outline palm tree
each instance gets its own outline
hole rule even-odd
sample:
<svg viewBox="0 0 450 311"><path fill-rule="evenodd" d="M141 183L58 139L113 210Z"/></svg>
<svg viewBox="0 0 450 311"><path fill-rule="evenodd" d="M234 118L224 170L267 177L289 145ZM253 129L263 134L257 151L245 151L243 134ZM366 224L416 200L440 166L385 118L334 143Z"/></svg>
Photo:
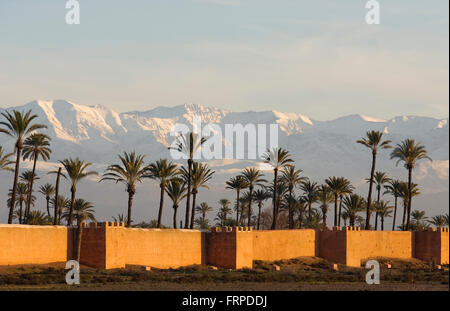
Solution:
<svg viewBox="0 0 450 311"><path fill-rule="evenodd" d="M322 216L323 218L322 220L324 227L327 227L327 215L329 204L330 203L332 202L333 198L330 191L329 187L326 185L321 185L317 190L317 199L320 204L320 208L322 212Z"/></svg>
<svg viewBox="0 0 450 311"><path fill-rule="evenodd" d="M377 199L376 203L378 203L380 202L381 190L383 186L391 180L387 175L385 172L376 171L374 177L374 182L376 186L377 194ZM379 214L377 212L375 215L375 230L377 230L377 226L378 222L377 222ZM366 178L367 182L370 182L370 180Z"/></svg>
<svg viewBox="0 0 450 311"><path fill-rule="evenodd" d="M30 209L27 203L30 198L31 200L32 193L30 193L30 185L36 180L40 178L30 170L26 170L20 175L19 179L23 182L27 184L27 192L28 190L27 198L25 202L25 210L24 223L26 223L29 221L27 220L30 210Z"/></svg>
<svg viewBox="0 0 450 311"><path fill-rule="evenodd" d="M254 192L254 198L258 205L257 227L257 230L261 229L260 228L261 213L264 202L265 201L270 198L270 195L266 189L262 188L258 189Z"/></svg>
<svg viewBox="0 0 450 311"><path fill-rule="evenodd" d="M194 225L195 215L196 199L198 192L198 188L205 188L209 189L206 183L211 180L214 173L208 166L207 164L202 164L195 161L192 167L191 178L191 183L192 191L191 189L192 199L192 208L193 206L191 217L190 229L193 229ZM188 169L187 171L183 166L181 170L183 178L186 182L189 175Z"/></svg>
<svg viewBox="0 0 450 311"><path fill-rule="evenodd" d="M222 226L225 226L227 222L227 215L231 214L231 209L229 208L230 202L228 199L222 199L218 202L221 206L217 215L217 219L218 219L222 222Z"/></svg>
<svg viewBox="0 0 450 311"><path fill-rule="evenodd" d="M229 189L236 190L237 197L236 200L236 223L238 224L239 220L240 202L240 193L242 190L247 188L248 186L243 176L237 175L239 176L232 177L230 180L226 181L226 189Z"/></svg>
<svg viewBox="0 0 450 311"><path fill-rule="evenodd" d="M437 216L433 216L431 220L428 221L428 222L436 227L436 228L440 228L445 226L446 220L444 215L435 215Z"/></svg>
<svg viewBox="0 0 450 311"><path fill-rule="evenodd" d="M285 183L288 187L289 195L288 199L289 221L289 229L293 229L294 225L293 216L293 209L292 204L293 192L296 186L307 180L307 178L299 175L303 172L301 169L296 170L295 165L288 165L283 168L282 172L281 181Z"/></svg>
<svg viewBox="0 0 450 311"><path fill-rule="evenodd" d="M370 173L369 186L369 190L367 199L366 216L366 229L370 229L370 223L372 196L372 188L374 180L374 176L376 165L376 160L378 149L387 149L392 148L390 140L386 140L382 141L383 132L371 130L366 132L366 136L357 141L357 143L361 144L366 147L370 149L372 153L372 165Z"/></svg>
<svg viewBox="0 0 450 311"><path fill-rule="evenodd" d="M339 198L339 207L338 222L338 226L340 226L342 206L342 201L344 196L352 193L354 189L354 188L349 180L343 177L341 177L339 178L341 186Z"/></svg>
<svg viewBox="0 0 450 311"><path fill-rule="evenodd" d="M272 166L274 172L274 176L273 183L274 184L273 191L273 217L272 221L273 221L271 229L274 230L277 226L277 212L278 214L277 205L277 192L278 174L279 170L283 168L293 162L290 153L286 149L278 148L274 148L271 150L267 150L266 154L263 155L264 162Z"/></svg>
<svg viewBox="0 0 450 311"><path fill-rule="evenodd" d="M59 225L60 223L61 217L62 207L58 205L59 203L59 199L58 201L59 195L59 190L60 180L62 168L58 166L58 170L56 172L57 177L56 178L55 191L54 200L54 212L53 225ZM50 172L47 174L51 174L55 172Z"/></svg>
<svg viewBox="0 0 450 311"><path fill-rule="evenodd" d="M308 179L308 180L304 181L300 184L300 188L304 193L304 197L303 195L304 200L307 204L308 208L308 220L310 220L312 216L312 205L317 202L318 199L317 194L318 186L317 182L313 182Z"/></svg>
<svg viewBox="0 0 450 311"><path fill-rule="evenodd" d="M38 161L39 157L44 161L47 162L50 157L51 149L49 148L50 144L50 137L44 134L40 133L34 133L27 137L24 142L24 146L22 154L24 161L28 159L33 161L33 166L32 171L33 175L35 174L37 161ZM31 195L33 191L34 180L32 179L29 185L30 192L27 200L26 209L29 210L30 206Z"/></svg>
<svg viewBox="0 0 450 311"><path fill-rule="evenodd" d="M136 155L135 152L128 153L124 152L123 156L119 156L121 164L110 165L107 169L100 181L111 180L117 183L122 183L126 186L126 190L128 194L128 204L127 223L127 227L131 227L131 218L133 199L136 192L136 184L141 183L143 178L146 173L146 168L144 165L144 155Z"/></svg>
<svg viewBox="0 0 450 311"><path fill-rule="evenodd" d="M167 185L172 179L177 177L180 172L177 165L171 161L167 159L160 159L155 162L150 164L147 168L147 173L145 177L153 179L158 180L160 188L160 201L158 215L157 228L161 228L162 214L164 205L164 201L165 189Z"/></svg>
<svg viewBox="0 0 450 311"><path fill-rule="evenodd" d="M206 224L207 220L205 215L214 209L205 202L203 202L198 206L197 205L196 209L201 215L201 222L202 224Z"/></svg>
<svg viewBox="0 0 450 311"><path fill-rule="evenodd" d="M388 185L384 185L385 190L384 194L390 194L395 197L394 198L394 212L392 230L393 232L395 229L396 218L397 212L398 202L398 198L400 195L400 185L401 181L399 180L391 180L393 179L389 180Z"/></svg>
<svg viewBox="0 0 450 311"><path fill-rule="evenodd" d="M12 154L14 153L4 154L4 150L2 146L0 146L0 171L3 170L10 171L14 171L14 169L9 165L14 164L14 161L10 161L9 158L14 155Z"/></svg>
<svg viewBox="0 0 450 311"><path fill-rule="evenodd" d="M66 174L62 174L63 177L70 181L71 185L71 202L67 217L66 217L68 226L72 225L72 216L75 204L77 187L78 182L90 176L94 175L98 175L98 173L94 171L87 171L87 168L93 164L80 160L78 157L74 159L70 158L58 162L60 162L66 170Z"/></svg>
<svg viewBox="0 0 450 311"><path fill-rule="evenodd" d="M20 160L22 152L24 146L23 141L33 132L40 129L47 128L45 125L34 123L32 122L38 115L32 115L30 109L27 113L13 110L12 113L8 112L1 113L2 115L7 121L0 122L0 126L4 126L6 128L0 128L0 133L3 133L12 137L16 140L14 149L16 153L16 157L14 173L13 190L8 220L8 224L12 224L13 213L15 202L17 185L20 167Z"/></svg>
<svg viewBox="0 0 450 311"><path fill-rule="evenodd" d="M200 150L202 145L208 140L208 138L199 136L196 132L189 132L188 133L179 135L175 143L175 147L169 147L169 149L174 149L184 154L188 161L188 169L187 192L186 210L185 225L185 229L188 229L189 225L191 187L191 178L192 168L194 161L194 155Z"/></svg>
<svg viewBox="0 0 450 311"><path fill-rule="evenodd" d="M25 183L19 182L17 185L16 195L16 199L15 204L19 206L19 214L18 216L19 220L19 224L20 224L24 223L23 210L23 203L25 203L27 199L29 191L28 190L28 185ZM9 200L8 198L9 204L10 204L12 196L12 189L10 189L8 194Z"/></svg>
<svg viewBox="0 0 450 311"><path fill-rule="evenodd" d="M365 206L366 206L366 202L363 197L360 196L356 194L350 194L343 199L343 202L344 208L347 213L349 217L350 222L350 226L354 226L356 221L357 213L363 211Z"/></svg>
<svg viewBox="0 0 450 311"><path fill-rule="evenodd" d="M80 262L81 248L82 236L84 223L89 220L96 222L93 208L94 208L93 204L80 198L75 200L74 208L72 212L67 208L63 215L63 218L67 219L68 223L70 223L69 219L73 216L75 217L77 224L77 229L76 233L77 235L76 242L76 246L75 250L74 259Z"/></svg>
<svg viewBox="0 0 450 311"><path fill-rule="evenodd" d="M173 228L177 229L177 211L180 203L187 195L187 190L186 183L180 178L171 178L170 180L165 187L165 190L168 196L172 201L172 206L174 211L173 218Z"/></svg>
<svg viewBox="0 0 450 311"><path fill-rule="evenodd" d="M381 230L384 231L384 221L386 217L391 217L391 212L393 208L393 206L389 205L389 201L385 201L381 200L375 204L376 216L377 214L379 218L380 216L381 224ZM375 229L376 231L376 226Z"/></svg>
<svg viewBox="0 0 450 311"><path fill-rule="evenodd" d="M432 160L428 155L427 151L424 146L419 143L416 144L415 139L407 139L398 144L397 144L396 148L392 151L391 155L391 159L398 159L396 163L397 166L400 162L404 162L404 166L408 171L408 188L411 189L412 185L412 172L416 165L417 161L424 159ZM410 191L408 202L408 215L407 220L406 229L409 230L410 219L410 215L412 203L412 194Z"/></svg>
<svg viewBox="0 0 450 311"><path fill-rule="evenodd" d="M353 188L348 180L342 177L337 177L333 176L326 179L325 182L330 191L334 196L334 207L335 212L334 217L334 226L338 226L339 225L338 218L339 217L338 210L338 199L344 195L352 192Z"/></svg>
<svg viewBox="0 0 450 311"><path fill-rule="evenodd" d="M248 226L252 225L251 224L252 205L253 195L253 191L255 186L263 186L263 183L267 181L261 177L263 177L263 175L260 170L254 167L249 167L251 168L245 168L241 174L241 175L244 179L248 187L249 191L248 212Z"/></svg>
<svg viewBox="0 0 450 311"><path fill-rule="evenodd" d="M421 194L420 193L420 192L417 184L413 183L412 184L412 189L413 190L409 191L409 187L407 182L401 182L399 186L399 197L401 197L403 201L403 204L404 208L403 213L402 226L403 230L406 230L406 220L408 209L408 203L410 196L413 197Z"/></svg>
<svg viewBox="0 0 450 311"><path fill-rule="evenodd" d="M39 188L39 192L45 196L47 205L47 212L48 216L52 216L50 214L50 201L51 197L55 192L55 188L49 183L45 183L47 184L43 185Z"/></svg>
<svg viewBox="0 0 450 311"><path fill-rule="evenodd" d="M118 214L117 217L113 216L112 218L114 222L119 223L128 223L128 217L123 214Z"/></svg>
<svg viewBox="0 0 450 311"><path fill-rule="evenodd" d="M40 211L31 211L29 216L28 219L28 223L26 224L33 225L48 225L51 223L49 217L44 213Z"/></svg>
<svg viewBox="0 0 450 311"><path fill-rule="evenodd" d="M424 224L424 222L428 217L425 216L425 211L424 211L415 210L411 212L411 216L413 220L412 223L413 227L416 227L416 229L420 229L425 227Z"/></svg>
<svg viewBox="0 0 450 311"><path fill-rule="evenodd" d="M57 197L54 197L50 200L51 204L55 210L54 217L56 217L56 223L54 218L53 224L58 226L61 222L62 214L63 209L67 208L68 210L70 207L71 203L70 199L68 199L61 195L58 195L58 199L56 202L55 198Z"/></svg>
<svg viewBox="0 0 450 311"><path fill-rule="evenodd" d="M445 226L447 226L448 228L449 224L449 214L447 213L448 214L444 214L444 216L445 224L444 222Z"/></svg>

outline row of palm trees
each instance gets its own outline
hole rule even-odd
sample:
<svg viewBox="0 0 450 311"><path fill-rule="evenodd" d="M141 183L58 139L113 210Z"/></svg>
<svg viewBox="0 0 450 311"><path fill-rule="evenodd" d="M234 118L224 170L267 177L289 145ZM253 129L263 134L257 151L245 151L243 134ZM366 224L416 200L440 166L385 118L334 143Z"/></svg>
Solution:
<svg viewBox="0 0 450 311"><path fill-rule="evenodd" d="M384 221L394 209L393 229L395 229L398 198L402 198L404 207L402 225L405 230L410 230L411 207L412 197L419 194L417 185L412 182L412 174L417 162L423 159L431 159L428 155L425 147L411 139L406 139L396 146L391 153L391 158L403 163L408 173L408 181L392 180L383 172L376 171L376 162L379 151L392 148L390 140L383 140L383 133L378 131L370 131L357 142L371 150L372 158L367 199L353 193L354 188L346 178L333 176L326 179L323 184L319 184L302 175L302 170L296 168L292 156L287 149L279 148L268 150L263 157L264 161L273 168L273 179L269 184L261 170L255 167L247 167L239 174L226 181L226 188L236 191L235 209L236 213L234 224L254 225L258 228L265 227L276 229L284 226L284 221L289 229L306 226L319 225L326 226L329 205L334 202L334 226L341 226L341 220L349 220L351 225L365 221L364 227L369 229L371 216L375 211L375 230L379 219L384 230ZM137 184L148 178L157 181L160 187L160 200L156 227L161 228L165 196L169 197L172 202L173 214L173 227L177 228L177 212L182 201L186 201L184 228L202 227L207 225L206 215L208 211L206 202L197 206L197 196L200 188L208 188L207 184L215 173L206 164L195 161L193 157L208 139L192 132L178 136L174 149L182 153L187 161L187 166L180 165L166 159L160 159L148 165L145 164L145 156L126 152L119 156L120 163L109 166L99 181L112 181L125 185L128 195L127 226L131 226L133 201ZM14 111L2 113L6 121L0 122L0 132L15 138L14 150L16 154L16 161L11 161L12 154L6 154L0 147L0 169L10 170L14 172L14 179L8 202L9 210L8 223L12 223L15 207L19 206L19 222L28 223L30 215L30 207L34 204L33 187L36 178L36 164L38 160L48 161L51 153L49 136L38 132L45 129L44 125L33 123L37 116L27 112ZM92 164L78 159L69 158L58 162L62 165L57 171L49 172L56 175L55 188L50 183L41 187L40 192L46 196L48 214L50 214L51 198L53 194L53 224L59 224L63 207L67 209L66 218L68 225L72 225L77 201L76 195L78 182L86 178L99 173L89 170ZM220 224L229 222L230 204L229 200L220 200L221 208L216 218ZM65 198L60 198L59 183L61 176L70 182L71 197L69 203L64 203ZM34 161L32 169L19 176L21 159ZM272 198L272 207L270 216L262 210L264 201ZM381 199L383 187L386 194L391 194L394 198L394 206ZM256 201L259 211L254 215L253 206ZM376 201L372 198L374 185L377 192ZM358 213L366 211L366 217L362 220ZM302 190L302 195L296 196L296 190ZM313 207L319 202L319 210ZM196 218L196 212L200 213L201 217ZM22 208L25 203L23 216Z"/></svg>

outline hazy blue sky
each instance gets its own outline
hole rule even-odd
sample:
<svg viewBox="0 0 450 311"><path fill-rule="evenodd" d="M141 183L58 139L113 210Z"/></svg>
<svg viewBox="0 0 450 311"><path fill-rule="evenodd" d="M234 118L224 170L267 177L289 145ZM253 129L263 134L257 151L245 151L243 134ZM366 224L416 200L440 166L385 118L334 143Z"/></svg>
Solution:
<svg viewBox="0 0 450 311"><path fill-rule="evenodd" d="M386 118L396 115L415 114L448 118L449 36L448 0L381 0L381 25L365 24L365 0L304 1L294 0L81 0L81 25L65 24L65 0L0 0L0 107L20 105L35 99L65 99L85 105L102 104L118 111L145 110L161 105L172 106L189 102L240 111L249 110L273 110L299 112L320 120L356 113Z"/></svg>

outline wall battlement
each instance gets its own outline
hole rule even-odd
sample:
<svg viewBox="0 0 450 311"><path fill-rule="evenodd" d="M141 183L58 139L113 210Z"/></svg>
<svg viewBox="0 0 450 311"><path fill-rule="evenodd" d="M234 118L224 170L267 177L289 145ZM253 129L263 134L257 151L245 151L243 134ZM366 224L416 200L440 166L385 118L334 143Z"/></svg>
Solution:
<svg viewBox="0 0 450 311"><path fill-rule="evenodd" d="M296 229L292 230L254 230L250 227L214 227L211 232L183 229L156 229L126 228L124 222L103 222L84 225L81 250L81 264L104 269L123 268L127 265L140 265L161 268L173 268L192 265L205 264L231 269L252 268L254 260L273 261L292 258L318 256L335 263L339 263L360 268L362 260L379 257L398 258L406 259L415 258L440 264L449 264L449 228L432 229L412 232L396 231L366 231L356 227L335 227L331 230ZM62 262L72 259L74 247L76 228L59 226L0 225L0 265L35 264Z"/></svg>

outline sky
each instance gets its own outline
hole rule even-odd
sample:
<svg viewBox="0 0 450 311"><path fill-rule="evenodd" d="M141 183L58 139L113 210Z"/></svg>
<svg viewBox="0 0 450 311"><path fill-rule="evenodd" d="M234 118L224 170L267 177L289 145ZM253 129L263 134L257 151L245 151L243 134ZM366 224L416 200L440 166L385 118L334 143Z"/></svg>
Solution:
<svg viewBox="0 0 450 311"><path fill-rule="evenodd" d="M449 85L449 33L448 0L379 0L381 7L381 21L379 25L369 25L365 22L366 0L327 1L274 0L80 0L80 25L66 25L65 0L0 0L0 107L19 106L36 99L65 99L83 105L103 105L120 112L135 110L148 110L157 106L174 106L186 103L192 103L237 111L270 110L302 113L316 120L327 120L354 113L384 118L402 115L418 115L448 118Z"/></svg>

